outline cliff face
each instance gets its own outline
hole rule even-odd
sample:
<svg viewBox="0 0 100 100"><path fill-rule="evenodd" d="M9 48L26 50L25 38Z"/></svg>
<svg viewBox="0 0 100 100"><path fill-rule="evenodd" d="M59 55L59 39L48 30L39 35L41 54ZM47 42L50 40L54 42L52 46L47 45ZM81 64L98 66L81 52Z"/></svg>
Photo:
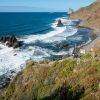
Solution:
<svg viewBox="0 0 100 100"><path fill-rule="evenodd" d="M83 25L87 27L90 27L94 29L98 32L100 31L100 2L98 1L99 2L94 2L94 3L86 7L80 9L76 12L71 15L71 18L83 20Z"/></svg>

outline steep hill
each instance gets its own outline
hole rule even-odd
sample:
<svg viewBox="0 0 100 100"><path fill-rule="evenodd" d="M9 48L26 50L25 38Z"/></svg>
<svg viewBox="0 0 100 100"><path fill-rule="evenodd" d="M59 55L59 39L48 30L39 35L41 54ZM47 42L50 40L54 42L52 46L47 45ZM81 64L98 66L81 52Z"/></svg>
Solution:
<svg viewBox="0 0 100 100"><path fill-rule="evenodd" d="M91 58L91 54L87 54L82 56L81 57L81 63L77 65L75 59L65 59L60 61L56 61L53 63L48 63L46 62L41 64L41 63L28 62L26 69L19 73L10 84L6 91L3 92L2 90L0 93L0 100L100 100L100 62L99 57L97 57L94 59ZM100 52L98 53L99 55L100 53Z"/></svg>
<svg viewBox="0 0 100 100"><path fill-rule="evenodd" d="M82 20L83 21L82 25L93 28L94 29L98 32L100 31L100 2L98 1L99 2L95 2L90 5L86 7L84 7L80 9L76 12L71 15L71 18L77 19L77 18Z"/></svg>

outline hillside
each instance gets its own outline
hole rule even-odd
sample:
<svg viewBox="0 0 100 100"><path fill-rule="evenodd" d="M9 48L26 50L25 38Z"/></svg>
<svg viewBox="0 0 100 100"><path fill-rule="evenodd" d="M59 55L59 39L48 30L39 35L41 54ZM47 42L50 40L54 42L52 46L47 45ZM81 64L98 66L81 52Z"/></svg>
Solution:
<svg viewBox="0 0 100 100"><path fill-rule="evenodd" d="M86 7L84 7L80 9L76 12L71 15L71 18L78 19L80 19L84 22L81 24L87 27L89 27L95 29L95 31L99 32L100 30L100 2L95 2L90 5Z"/></svg>
<svg viewBox="0 0 100 100"><path fill-rule="evenodd" d="M45 62L43 63L36 63L32 61L28 63L26 69L25 69L21 72L19 72L19 73L10 84L6 91L1 91L0 100L100 100L100 59L97 55L94 60L91 56L91 53L88 53L88 54L81 56L81 63L77 65L75 59L70 58L59 61L56 61L52 63ZM100 53L99 51L97 54L98 56Z"/></svg>

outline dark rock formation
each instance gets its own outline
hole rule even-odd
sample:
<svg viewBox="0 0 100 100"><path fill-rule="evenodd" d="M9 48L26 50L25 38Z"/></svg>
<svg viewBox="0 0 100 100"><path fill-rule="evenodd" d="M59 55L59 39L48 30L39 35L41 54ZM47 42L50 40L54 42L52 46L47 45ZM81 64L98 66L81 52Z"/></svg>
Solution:
<svg viewBox="0 0 100 100"><path fill-rule="evenodd" d="M22 45L21 41L18 41L14 43L13 46L14 49L22 46Z"/></svg>
<svg viewBox="0 0 100 100"><path fill-rule="evenodd" d="M62 27L63 25L62 21L60 20L58 20L57 28L58 27Z"/></svg>
<svg viewBox="0 0 100 100"><path fill-rule="evenodd" d="M4 75L0 76L0 89L5 88L7 85L8 87L8 83L9 84L11 79L7 77L5 76L7 75Z"/></svg>
<svg viewBox="0 0 100 100"><path fill-rule="evenodd" d="M69 44L65 42L60 42L62 43L57 43L56 46L61 49L67 49L69 46Z"/></svg>
<svg viewBox="0 0 100 100"><path fill-rule="evenodd" d="M13 35L11 36L9 36L5 37L7 36L2 36L0 39L1 44L2 43L3 43L7 44L5 45L9 47L17 48L22 46L22 42L17 40L17 38Z"/></svg>

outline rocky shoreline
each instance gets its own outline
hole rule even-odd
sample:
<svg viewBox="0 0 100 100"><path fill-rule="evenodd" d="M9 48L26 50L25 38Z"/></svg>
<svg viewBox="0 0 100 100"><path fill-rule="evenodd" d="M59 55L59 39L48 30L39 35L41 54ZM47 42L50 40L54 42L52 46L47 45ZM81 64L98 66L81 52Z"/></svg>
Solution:
<svg viewBox="0 0 100 100"><path fill-rule="evenodd" d="M22 45L22 41L20 41L14 36L16 35L11 35L13 36L3 36L0 38L0 42L3 44L4 44L9 47L13 47L14 49L17 48L21 47Z"/></svg>
<svg viewBox="0 0 100 100"><path fill-rule="evenodd" d="M100 45L100 31L97 32L97 29L87 26L85 26L85 21L83 21L80 23L80 27L86 27L91 29L92 31L90 35L90 36L92 40L91 42L85 45L81 46L81 48L86 50L86 52L92 51L91 50L91 48L96 49L100 48L99 43ZM83 25L83 23L84 23L84 24Z"/></svg>
<svg viewBox="0 0 100 100"><path fill-rule="evenodd" d="M93 41L90 41L92 42L82 47L83 48L88 52L88 50L89 52L91 48L95 48L93 49L98 48L100 48L99 44L100 46L100 9L99 11L100 7L100 2L97 1L95 2L90 5L86 7L81 8L77 11L75 13L71 14L70 18L73 19L80 19L81 21L80 26L85 27L91 28L93 31L91 34L92 38L93 36Z"/></svg>

